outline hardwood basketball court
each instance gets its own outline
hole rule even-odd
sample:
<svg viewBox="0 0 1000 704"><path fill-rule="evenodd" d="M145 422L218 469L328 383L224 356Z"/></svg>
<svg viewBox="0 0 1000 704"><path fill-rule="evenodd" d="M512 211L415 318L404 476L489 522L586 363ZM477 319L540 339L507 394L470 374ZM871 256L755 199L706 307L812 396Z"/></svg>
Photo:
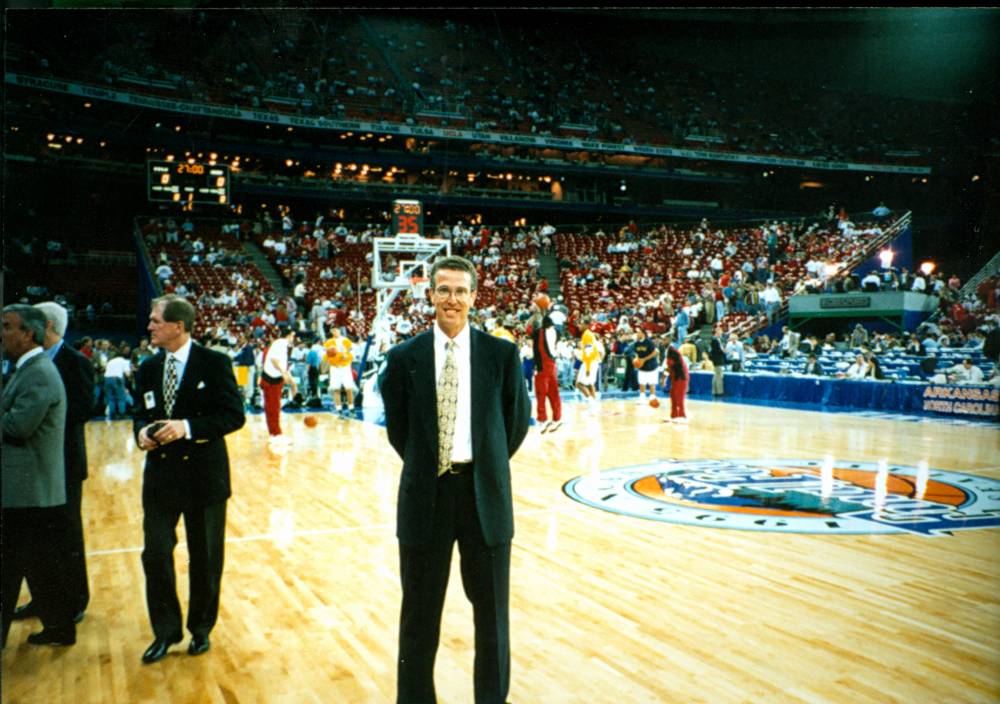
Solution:
<svg viewBox="0 0 1000 704"><path fill-rule="evenodd" d="M551 435L534 427L513 462L516 530L511 569L512 701L518 704L593 702L994 702L1000 700L1000 529L982 528L935 537L907 531L890 534L832 535L736 530L661 522L601 510L568 498L562 487L577 476L600 480L608 470L663 460L809 460L919 466L999 480L1000 434L996 426L898 420L690 400L688 428L662 423L666 411L626 400L603 402L598 414L579 403L565 403L565 426ZM190 658L184 640L160 664L142 665L139 657L152 639L144 602L140 489L143 463L126 422L88 424L91 477L85 484L84 511L92 600L73 648L31 647L25 637L41 627L37 621L14 623L3 658L3 701L12 703L97 702L393 702L399 601L395 509L399 464L379 425L320 414L317 428L307 428L299 415L283 415L283 426L296 443L281 455L269 449L263 415L249 416L246 428L229 438L235 492L228 509L228 539L221 611L209 654ZM456 563L446 605L436 673L438 700L444 704L472 702L472 611L463 595ZM176 551L181 604L188 602L184 544Z"/></svg>

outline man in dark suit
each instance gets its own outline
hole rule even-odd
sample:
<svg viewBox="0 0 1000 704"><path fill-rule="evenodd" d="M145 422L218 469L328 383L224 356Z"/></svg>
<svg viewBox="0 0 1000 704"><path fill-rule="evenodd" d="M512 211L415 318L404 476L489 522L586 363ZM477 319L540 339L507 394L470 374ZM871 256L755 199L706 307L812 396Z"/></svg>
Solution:
<svg viewBox="0 0 1000 704"><path fill-rule="evenodd" d="M825 376L825 371L821 364L818 362L815 354L808 354L807 361L803 369L802 373L806 375L817 376Z"/></svg>
<svg viewBox="0 0 1000 704"><path fill-rule="evenodd" d="M85 432L85 425L94 412L94 368L89 360L64 342L68 318L66 309L54 301L34 305L45 315L46 323L43 345L45 352L54 363L63 383L67 400L64 452L66 480L67 543L65 571L66 586L74 611L74 621L80 622L89 602L89 590L85 554L82 514L82 495L83 481L88 477ZM37 605L33 601L15 610L13 620L38 617ZM30 577L27 584L31 590Z"/></svg>
<svg viewBox="0 0 1000 704"><path fill-rule="evenodd" d="M3 308L3 350L14 369L0 396L2 412L2 579L0 583L0 605L2 609L2 641L5 645L22 580L28 578L44 629L27 637L30 644L70 645L76 642L73 606L69 600L63 575L66 545L66 497L63 447L66 416L66 396L58 371L42 349L46 322L44 314L31 306L16 304Z"/></svg>
<svg viewBox="0 0 1000 704"><path fill-rule="evenodd" d="M468 313L476 297L477 279L474 265L461 257L447 257L434 263L430 276L436 321L434 328L390 349L381 383L389 442L403 460L397 515L402 593L397 692L398 703L435 702L433 671L454 543L458 541L463 585L474 611L475 635L474 691L477 704L504 702L509 689L510 671L509 620L509 571L513 518L509 459L519 448L529 426L530 406L516 345L472 328L468 323Z"/></svg>
<svg viewBox="0 0 1000 704"><path fill-rule="evenodd" d="M186 625L192 636L187 652L197 656L210 648L209 634L215 624L218 612L224 552L226 502L231 493L226 435L243 427L245 420L242 402L229 357L192 342L195 309L182 297L170 295L154 300L148 326L152 343L162 351L144 362L136 375L137 407L133 429L139 448L147 452L143 479L144 539L142 562L146 579L146 600L155 639L143 655L143 662L150 663L163 659L171 645L182 640L181 610L177 596L173 557L178 519L184 518L190 562L190 600Z"/></svg>

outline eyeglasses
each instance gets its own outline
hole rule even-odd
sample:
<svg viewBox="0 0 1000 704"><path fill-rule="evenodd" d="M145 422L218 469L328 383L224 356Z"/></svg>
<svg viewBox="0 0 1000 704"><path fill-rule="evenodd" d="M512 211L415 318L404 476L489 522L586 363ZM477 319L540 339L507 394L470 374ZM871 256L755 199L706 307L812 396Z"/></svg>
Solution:
<svg viewBox="0 0 1000 704"><path fill-rule="evenodd" d="M438 299L446 300L452 297L458 301L464 301L470 296L471 292L465 288L453 289L446 286L441 286L434 289L434 294Z"/></svg>

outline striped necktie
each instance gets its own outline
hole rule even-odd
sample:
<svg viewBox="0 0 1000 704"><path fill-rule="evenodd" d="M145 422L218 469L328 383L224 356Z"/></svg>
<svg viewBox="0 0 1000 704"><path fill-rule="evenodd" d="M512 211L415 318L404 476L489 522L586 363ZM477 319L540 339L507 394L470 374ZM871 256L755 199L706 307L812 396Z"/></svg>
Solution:
<svg viewBox="0 0 1000 704"><path fill-rule="evenodd" d="M458 388L458 370L454 350L455 344L453 340L448 340L445 345L447 352L444 366L439 380L437 384L437 404L439 439L439 450L438 477L451 469L451 457L453 448L455 423L456 419Z"/></svg>
<svg viewBox="0 0 1000 704"><path fill-rule="evenodd" d="M164 403L167 417L171 416L175 400L178 383L178 378L176 365L178 360L172 355L168 355L164 385Z"/></svg>

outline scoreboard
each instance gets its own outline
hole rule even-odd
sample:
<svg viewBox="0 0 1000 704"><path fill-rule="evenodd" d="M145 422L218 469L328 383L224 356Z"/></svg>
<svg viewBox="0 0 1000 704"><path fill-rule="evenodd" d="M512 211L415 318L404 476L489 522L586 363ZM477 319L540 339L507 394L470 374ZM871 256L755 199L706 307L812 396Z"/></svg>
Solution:
<svg viewBox="0 0 1000 704"><path fill-rule="evenodd" d="M147 197L149 201L189 204L196 203L224 205L230 203L230 167L227 165L151 160L147 162Z"/></svg>
<svg viewBox="0 0 1000 704"><path fill-rule="evenodd" d="M423 210L421 202L416 200L394 200L392 204L392 225L391 230L393 236L407 235L422 236L423 224Z"/></svg>

